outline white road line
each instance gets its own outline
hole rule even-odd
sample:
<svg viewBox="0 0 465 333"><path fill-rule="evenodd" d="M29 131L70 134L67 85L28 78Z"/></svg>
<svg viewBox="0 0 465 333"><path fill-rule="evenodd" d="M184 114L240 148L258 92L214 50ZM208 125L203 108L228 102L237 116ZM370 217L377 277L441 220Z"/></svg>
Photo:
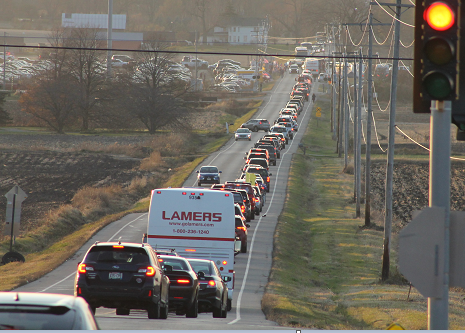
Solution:
<svg viewBox="0 0 465 333"><path fill-rule="evenodd" d="M241 315L240 313L242 296L245 288L246 283L252 255L254 245L255 237L262 219L262 215L258 220L256 227L254 231L250 248L248 252L248 258L245 271L244 276L239 294L237 299L236 312L236 319L228 323L232 325L241 320ZM267 210L264 215L266 215L272 206L273 199L276 192L276 188L278 181L279 172L284 158L281 158L277 172L276 180L274 186L273 193ZM302 118L304 118L313 103L309 103L306 109ZM283 155L283 157L288 153L290 148L294 142L293 140L287 151Z"/></svg>
<svg viewBox="0 0 465 333"><path fill-rule="evenodd" d="M61 280L40 291L40 292L44 292L65 281L76 274L76 272L73 272L73 273L67 276ZM129 225L131 224L142 217L148 213L146 213L129 222L121 228L112 236L110 238L108 241L110 241L119 233L125 228Z"/></svg>

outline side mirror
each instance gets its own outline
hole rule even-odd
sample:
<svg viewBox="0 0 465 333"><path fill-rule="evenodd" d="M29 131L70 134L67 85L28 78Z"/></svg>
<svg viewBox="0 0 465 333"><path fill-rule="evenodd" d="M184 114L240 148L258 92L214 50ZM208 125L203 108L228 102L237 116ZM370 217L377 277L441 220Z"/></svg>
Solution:
<svg viewBox="0 0 465 333"><path fill-rule="evenodd" d="M199 170L197 170L196 173L199 173Z"/></svg>
<svg viewBox="0 0 465 333"><path fill-rule="evenodd" d="M222 171L219 171L219 173L222 173Z"/></svg>
<svg viewBox="0 0 465 333"><path fill-rule="evenodd" d="M222 277L222 278L224 282L228 282L232 281L232 278L229 276L226 276Z"/></svg>
<svg viewBox="0 0 465 333"><path fill-rule="evenodd" d="M269 173L269 176L272 176L272 173Z"/></svg>
<svg viewBox="0 0 465 333"><path fill-rule="evenodd" d="M249 228L250 228L250 224L246 224L246 227Z"/></svg>

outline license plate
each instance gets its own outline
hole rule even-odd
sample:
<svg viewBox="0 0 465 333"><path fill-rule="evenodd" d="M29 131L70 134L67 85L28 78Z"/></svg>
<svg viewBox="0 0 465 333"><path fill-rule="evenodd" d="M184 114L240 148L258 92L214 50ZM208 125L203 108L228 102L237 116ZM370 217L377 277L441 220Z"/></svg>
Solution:
<svg viewBox="0 0 465 333"><path fill-rule="evenodd" d="M122 276L123 274L119 272L110 272L109 275L109 279L122 279Z"/></svg>

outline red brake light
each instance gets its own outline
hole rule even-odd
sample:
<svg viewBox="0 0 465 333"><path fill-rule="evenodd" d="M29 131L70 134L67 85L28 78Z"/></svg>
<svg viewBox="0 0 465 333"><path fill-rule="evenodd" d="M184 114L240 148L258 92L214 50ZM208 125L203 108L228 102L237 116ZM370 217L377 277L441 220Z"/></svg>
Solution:
<svg viewBox="0 0 465 333"><path fill-rule="evenodd" d="M188 279L178 279L177 282L181 284L186 284L190 283L190 280Z"/></svg>
<svg viewBox="0 0 465 333"><path fill-rule="evenodd" d="M267 182L270 182L270 177L268 175L267 180Z"/></svg>
<svg viewBox="0 0 465 333"><path fill-rule="evenodd" d="M226 265L227 263L227 261L225 260L221 262L223 263L221 264Z"/></svg>
<svg viewBox="0 0 465 333"><path fill-rule="evenodd" d="M243 214L245 211L245 206L241 206L241 210Z"/></svg>
<svg viewBox="0 0 465 333"><path fill-rule="evenodd" d="M208 282L208 286L209 285L214 287L216 284L217 283L213 280L209 280Z"/></svg>
<svg viewBox="0 0 465 333"><path fill-rule="evenodd" d="M139 268L138 273L145 273L146 276L154 276L155 274L155 270L152 266L148 266L148 267Z"/></svg>
<svg viewBox="0 0 465 333"><path fill-rule="evenodd" d="M244 227L239 227L235 228L241 230L246 231L246 228Z"/></svg>
<svg viewBox="0 0 465 333"><path fill-rule="evenodd" d="M124 246L120 245L113 245L113 248L124 248Z"/></svg>
<svg viewBox="0 0 465 333"><path fill-rule="evenodd" d="M78 272L82 274L85 274L86 272L86 264L81 263L81 264L78 265Z"/></svg>

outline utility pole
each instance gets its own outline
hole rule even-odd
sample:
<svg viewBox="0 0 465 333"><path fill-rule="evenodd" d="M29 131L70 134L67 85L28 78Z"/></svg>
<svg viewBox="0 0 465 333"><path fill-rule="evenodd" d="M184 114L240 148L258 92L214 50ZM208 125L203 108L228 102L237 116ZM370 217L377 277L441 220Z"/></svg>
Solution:
<svg viewBox="0 0 465 333"><path fill-rule="evenodd" d="M358 74L357 69L358 68L357 63L357 51L352 52L348 52L348 54L354 55L353 72L354 95L353 112L353 140L354 162L354 201L356 201L357 195L357 190L356 192L358 180L357 178L358 174L357 166L358 146L357 140L358 136L357 137L358 129L358 114L357 109L358 111L357 82L357 78Z"/></svg>
<svg viewBox="0 0 465 333"><path fill-rule="evenodd" d="M391 100L389 121L388 144L388 151L386 177L385 192L385 209L384 232L383 258L382 263L382 281L386 281L389 277L390 263L390 251L392 222L392 212L393 176L394 157L395 141L395 116L396 106L397 86L398 66L400 35L400 23L401 9L400 5L402 0L397 0L396 15L394 35L394 54L391 87Z"/></svg>
<svg viewBox="0 0 465 333"><path fill-rule="evenodd" d="M197 82L198 72L197 63L198 59L197 52L197 31L195 31L195 80L194 91L197 92Z"/></svg>
<svg viewBox="0 0 465 333"><path fill-rule="evenodd" d="M357 112L358 116L357 121L357 140L356 138L357 146L356 166L356 216L358 219L361 215L361 208L360 210L361 202L361 131L362 133L361 124L361 118L362 96L362 83L363 85L362 77L363 73L362 66L363 62L362 55L362 49L360 46L359 53L359 69L358 92L357 96L358 98L358 108Z"/></svg>
<svg viewBox="0 0 465 333"><path fill-rule="evenodd" d="M342 123L341 116L341 94L342 96L341 89L342 74L341 71L341 58L338 58L338 72L337 76L338 88L339 93L338 94L338 100L337 121L337 147L338 157L340 158L342 155L342 126L341 121ZM342 53L338 52L334 52L334 54L336 54L340 55Z"/></svg>
<svg viewBox="0 0 465 333"><path fill-rule="evenodd" d="M371 200L371 188L370 184L371 162L371 137L372 115L372 48L372 43L373 35L372 26L373 14L370 9L369 18L369 39L368 62L368 84L367 90L368 98L367 123L366 146L366 152L365 175L365 226L369 226L371 222L370 223L371 206L370 208Z"/></svg>
<svg viewBox="0 0 465 333"><path fill-rule="evenodd" d="M112 73L112 68L111 63L112 53L111 48L112 50L112 24L113 0L108 0L108 16L107 37L107 45L108 49L107 54L107 77L111 79Z"/></svg>
<svg viewBox="0 0 465 333"><path fill-rule="evenodd" d="M6 90L6 32L4 32L4 38L3 45L4 43L3 52L3 90Z"/></svg>
<svg viewBox="0 0 465 333"><path fill-rule="evenodd" d="M348 165L348 156L349 142L348 144L349 138L349 124L348 97L348 93L347 64L348 66L347 59L347 53L344 53L343 56L344 61L343 88L343 97L342 95L343 106L341 110L343 112L344 136L344 169L346 169Z"/></svg>

